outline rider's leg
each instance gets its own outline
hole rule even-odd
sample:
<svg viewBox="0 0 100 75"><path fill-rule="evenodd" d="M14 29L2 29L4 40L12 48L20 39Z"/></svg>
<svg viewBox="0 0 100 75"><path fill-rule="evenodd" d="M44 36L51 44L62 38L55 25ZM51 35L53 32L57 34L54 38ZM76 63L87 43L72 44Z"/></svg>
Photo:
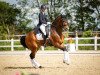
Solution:
<svg viewBox="0 0 100 75"><path fill-rule="evenodd" d="M46 42L46 36L45 25L41 25L40 28L44 35L43 39L44 37L44 46Z"/></svg>
<svg viewBox="0 0 100 75"><path fill-rule="evenodd" d="M42 31L44 35L46 35L45 26L44 24L40 26L40 30Z"/></svg>

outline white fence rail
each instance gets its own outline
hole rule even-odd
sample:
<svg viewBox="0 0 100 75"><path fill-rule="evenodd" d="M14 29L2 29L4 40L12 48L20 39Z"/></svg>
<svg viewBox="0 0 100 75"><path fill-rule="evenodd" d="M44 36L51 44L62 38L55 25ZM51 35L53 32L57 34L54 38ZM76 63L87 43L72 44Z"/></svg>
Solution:
<svg viewBox="0 0 100 75"><path fill-rule="evenodd" d="M97 50L97 47L100 46L100 43L99 45L97 41L100 40L100 37L95 36L95 37L82 38L80 38L76 37L71 39L75 40L75 47L77 51L78 49L78 47L81 46L94 46L94 50ZM90 43L86 44L79 44L79 40L94 40L94 43L92 44L88 44ZM65 40L68 40L70 38L65 38Z"/></svg>
<svg viewBox="0 0 100 75"><path fill-rule="evenodd" d="M81 46L94 46L94 50L97 50L97 47L100 46L100 43L99 45L97 41L100 40L100 37L95 37L97 36L93 37L84 38L80 38L76 37L71 39L75 40L75 49L78 50L78 47ZM10 40L0 40L0 44L2 42L10 42L10 45L0 45L0 48L3 48L10 47L12 52L13 50L14 52L14 48L17 47L22 47L22 45L15 45L14 43L18 41L19 42L21 40L16 40L12 39ZM82 39L86 40L89 39L94 40L94 43L92 44L79 44L79 40L84 40ZM63 40L69 40L71 38L66 38ZM27 49L26 48L26 50L27 50Z"/></svg>

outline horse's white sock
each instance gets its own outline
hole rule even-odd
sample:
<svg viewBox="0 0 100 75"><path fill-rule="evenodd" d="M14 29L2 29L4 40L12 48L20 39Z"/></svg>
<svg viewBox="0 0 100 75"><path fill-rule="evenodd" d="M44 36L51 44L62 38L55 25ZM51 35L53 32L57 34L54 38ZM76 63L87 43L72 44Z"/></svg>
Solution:
<svg viewBox="0 0 100 75"><path fill-rule="evenodd" d="M36 60L35 59L31 59L32 64L34 64L35 68L39 68L40 66L40 64L36 62Z"/></svg>
<svg viewBox="0 0 100 75"><path fill-rule="evenodd" d="M68 52L64 51L64 60L67 60L67 53Z"/></svg>
<svg viewBox="0 0 100 75"><path fill-rule="evenodd" d="M69 54L69 52L64 51L64 62L68 64L70 63Z"/></svg>

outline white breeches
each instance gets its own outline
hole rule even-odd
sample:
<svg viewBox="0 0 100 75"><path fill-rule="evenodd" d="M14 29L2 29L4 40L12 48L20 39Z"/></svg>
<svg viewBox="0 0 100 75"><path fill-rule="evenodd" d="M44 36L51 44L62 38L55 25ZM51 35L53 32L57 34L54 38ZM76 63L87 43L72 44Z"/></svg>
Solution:
<svg viewBox="0 0 100 75"><path fill-rule="evenodd" d="M45 28L46 24L42 24L40 27L40 28L44 35L46 35L46 33Z"/></svg>

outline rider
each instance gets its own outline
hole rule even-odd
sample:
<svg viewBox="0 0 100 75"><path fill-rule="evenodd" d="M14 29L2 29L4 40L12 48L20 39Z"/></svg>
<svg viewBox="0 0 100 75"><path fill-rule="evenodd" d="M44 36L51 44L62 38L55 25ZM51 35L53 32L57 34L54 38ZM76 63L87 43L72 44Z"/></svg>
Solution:
<svg viewBox="0 0 100 75"><path fill-rule="evenodd" d="M39 21L38 26L39 26L41 31L42 31L44 35L43 39L44 37L44 47L45 45L47 36L46 38L46 32L45 28L47 24L48 20L46 17L45 12L46 8L47 9L46 5L41 5L40 10L39 17Z"/></svg>

